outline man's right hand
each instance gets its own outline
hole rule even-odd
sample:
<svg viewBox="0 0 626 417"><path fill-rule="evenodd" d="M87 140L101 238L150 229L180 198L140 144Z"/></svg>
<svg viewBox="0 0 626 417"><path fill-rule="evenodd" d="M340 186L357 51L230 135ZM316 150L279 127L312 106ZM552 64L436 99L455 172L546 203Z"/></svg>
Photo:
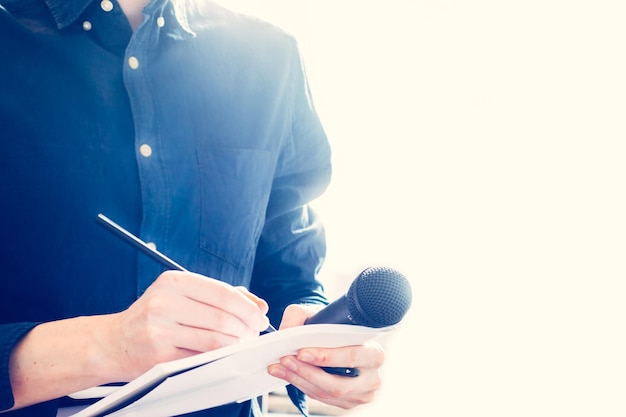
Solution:
<svg viewBox="0 0 626 417"><path fill-rule="evenodd" d="M268 326L267 303L241 287L234 287L220 281L189 272L169 271L159 276L140 298L124 311L112 314L76 317L39 324L24 336L11 352L9 367L10 380L14 398L14 409L61 397L80 390L107 383L130 381L157 364L230 345L248 337L255 337Z"/></svg>
<svg viewBox="0 0 626 417"><path fill-rule="evenodd" d="M158 363L172 360L215 349L236 343L244 339L254 337L270 325L266 316L268 309L267 303L241 287L235 287L217 280L193 273L176 271L167 271L160 276L135 303L126 310L113 316L107 334L110 358L118 367L121 372L117 379L122 380L129 380L139 375Z"/></svg>

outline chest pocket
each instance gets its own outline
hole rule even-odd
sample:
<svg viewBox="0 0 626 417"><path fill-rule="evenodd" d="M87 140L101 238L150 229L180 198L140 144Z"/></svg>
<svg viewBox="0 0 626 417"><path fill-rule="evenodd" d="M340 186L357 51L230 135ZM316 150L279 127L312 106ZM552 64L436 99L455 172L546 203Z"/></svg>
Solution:
<svg viewBox="0 0 626 417"><path fill-rule="evenodd" d="M198 148L198 157L201 192L200 248L210 254L238 267L248 262L253 258L260 233L263 227L266 209L271 189L275 166L275 154L270 151L254 149L241 149L217 147Z"/></svg>

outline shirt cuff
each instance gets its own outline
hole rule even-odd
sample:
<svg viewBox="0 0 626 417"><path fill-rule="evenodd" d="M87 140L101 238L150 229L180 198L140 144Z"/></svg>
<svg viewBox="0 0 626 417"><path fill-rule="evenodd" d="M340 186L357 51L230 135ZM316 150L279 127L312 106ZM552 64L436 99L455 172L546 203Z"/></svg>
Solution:
<svg viewBox="0 0 626 417"><path fill-rule="evenodd" d="M14 406L14 399L10 380L9 369L9 362L11 353L18 342L31 330L40 323L32 322L24 322L20 323L0 324L0 410L5 410Z"/></svg>

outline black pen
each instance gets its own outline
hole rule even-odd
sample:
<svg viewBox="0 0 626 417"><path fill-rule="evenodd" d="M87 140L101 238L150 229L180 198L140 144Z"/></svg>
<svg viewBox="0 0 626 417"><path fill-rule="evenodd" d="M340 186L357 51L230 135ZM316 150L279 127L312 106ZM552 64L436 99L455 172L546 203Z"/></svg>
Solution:
<svg viewBox="0 0 626 417"><path fill-rule="evenodd" d="M140 239L129 232L125 229L102 214L98 214L98 219L103 226L142 252L169 269L188 272L189 271Z"/></svg>
<svg viewBox="0 0 626 417"><path fill-rule="evenodd" d="M103 226L145 254L169 269L188 272L189 271L140 239L125 229L102 214L98 214L97 218ZM262 332L262 334L274 332L277 330L271 324Z"/></svg>
<svg viewBox="0 0 626 417"><path fill-rule="evenodd" d="M322 369L326 372L330 374L348 377L356 377L360 375L360 373L359 369L355 368L345 367L319 367Z"/></svg>

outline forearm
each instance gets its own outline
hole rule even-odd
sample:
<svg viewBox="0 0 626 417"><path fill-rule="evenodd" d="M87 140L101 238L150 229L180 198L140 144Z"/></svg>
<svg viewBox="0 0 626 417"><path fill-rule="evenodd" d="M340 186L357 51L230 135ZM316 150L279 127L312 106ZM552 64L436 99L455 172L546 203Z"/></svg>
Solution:
<svg viewBox="0 0 626 417"><path fill-rule="evenodd" d="M89 387L111 382L125 382L137 377L157 364L220 348L257 335L268 326L266 303L250 293L211 278L187 272L169 271L162 274L135 303L120 313L96 316L79 317L41 324L32 329L13 349L9 361L9 376L15 404L14 409L57 398Z"/></svg>
<svg viewBox="0 0 626 417"><path fill-rule="evenodd" d="M113 316L89 316L69 319L40 324L28 333L14 348L10 357L9 368L11 385L14 398L14 409L57 398L79 390L115 380L115 368L109 359L111 355L107 351L110 346L104 335L111 324Z"/></svg>

